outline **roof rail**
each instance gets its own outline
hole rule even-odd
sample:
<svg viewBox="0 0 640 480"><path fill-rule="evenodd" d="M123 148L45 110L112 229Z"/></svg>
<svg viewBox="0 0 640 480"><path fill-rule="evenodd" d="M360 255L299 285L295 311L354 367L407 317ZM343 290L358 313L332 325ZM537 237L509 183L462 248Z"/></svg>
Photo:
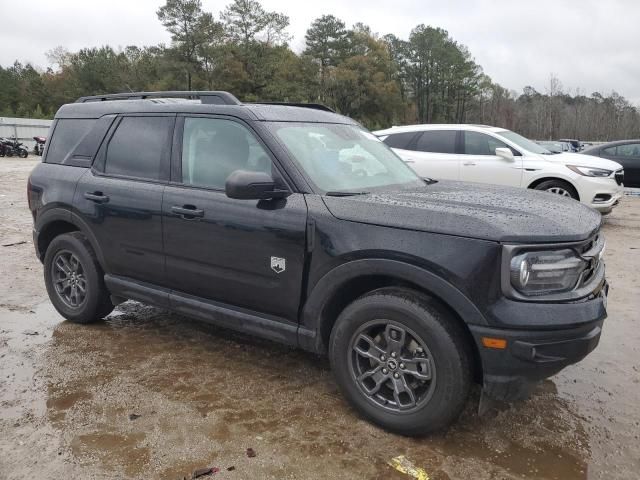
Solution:
<svg viewBox="0 0 640 480"><path fill-rule="evenodd" d="M307 103L285 102L254 102L252 103L263 105L277 105L288 106L301 107L313 109L335 113L335 111L329 107L325 105L316 103Z"/></svg>
<svg viewBox="0 0 640 480"><path fill-rule="evenodd" d="M204 104L233 105L240 105L241 103L235 96L228 92L224 91L160 91L156 92L130 92L80 97L75 103L82 103L106 101L117 100L137 100L153 98L173 98L198 99Z"/></svg>

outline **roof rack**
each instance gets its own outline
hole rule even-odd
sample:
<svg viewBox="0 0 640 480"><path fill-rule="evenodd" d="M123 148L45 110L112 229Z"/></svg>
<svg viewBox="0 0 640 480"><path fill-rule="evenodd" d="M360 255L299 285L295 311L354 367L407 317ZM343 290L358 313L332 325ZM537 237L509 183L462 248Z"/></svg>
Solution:
<svg viewBox="0 0 640 480"><path fill-rule="evenodd" d="M181 98L199 100L204 104L233 105L240 105L241 103L235 96L228 92L224 91L160 91L158 92L136 92L111 94L79 97L75 103L82 103L106 101L117 100L137 100L155 98Z"/></svg>
<svg viewBox="0 0 640 480"><path fill-rule="evenodd" d="M155 92L129 92L79 97L75 103L83 103L122 100L140 100L157 98L158 99L179 98L195 100L200 100L202 104L231 105L243 105L232 93L224 91L157 91ZM336 112L325 105L314 103L276 102L253 102L256 104L290 106L307 108L334 113Z"/></svg>
<svg viewBox="0 0 640 480"><path fill-rule="evenodd" d="M325 105L316 103L307 103L285 102L254 102L252 103L263 105L275 105L288 106L301 107L313 109L335 113L335 111L329 107Z"/></svg>

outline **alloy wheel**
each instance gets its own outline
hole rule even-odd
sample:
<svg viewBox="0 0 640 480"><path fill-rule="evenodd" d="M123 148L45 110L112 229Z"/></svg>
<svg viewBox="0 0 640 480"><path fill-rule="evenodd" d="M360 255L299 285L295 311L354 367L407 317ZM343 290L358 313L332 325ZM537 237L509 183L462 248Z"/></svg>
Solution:
<svg viewBox="0 0 640 480"><path fill-rule="evenodd" d="M421 407L430 399L435 388L436 374L433 358L423 339L410 329L400 323L389 320L374 320L365 324L354 333L350 343L349 367L352 378L366 397L376 405L394 412L408 413Z"/></svg>
<svg viewBox="0 0 640 480"><path fill-rule="evenodd" d="M546 191L552 193L567 197L571 197L571 194L565 189L561 187L554 186L547 189Z"/></svg>
<svg viewBox="0 0 640 480"><path fill-rule="evenodd" d="M62 250L56 254L53 261L52 269L53 283L58 296L66 305L72 308L77 308L81 306L85 300L87 295L87 282L83 267L76 255L66 250Z"/></svg>

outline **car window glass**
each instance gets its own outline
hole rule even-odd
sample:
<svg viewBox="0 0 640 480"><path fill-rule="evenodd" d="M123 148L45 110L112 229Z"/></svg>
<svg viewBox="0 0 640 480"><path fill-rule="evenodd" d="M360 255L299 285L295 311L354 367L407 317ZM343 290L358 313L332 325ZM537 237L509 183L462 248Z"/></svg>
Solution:
<svg viewBox="0 0 640 480"><path fill-rule="evenodd" d="M381 140L359 126L343 124L335 124L279 122L269 122L267 125L295 161L308 176L312 184L320 190L327 192L343 191L350 192L368 191L373 188L393 186L398 187L419 186L424 185L423 181Z"/></svg>
<svg viewBox="0 0 640 480"><path fill-rule="evenodd" d="M169 117L124 117L110 140L107 148L105 164L105 173L152 180L161 180L163 159L166 158L168 147L168 139L171 137L173 118Z"/></svg>
<svg viewBox="0 0 640 480"><path fill-rule="evenodd" d="M617 156L634 157L640 157L640 144L633 144L619 145L617 147L616 154Z"/></svg>
<svg viewBox="0 0 640 480"><path fill-rule="evenodd" d="M424 131L417 140L416 149L423 152L444 153L455 154L455 147L457 131L453 130L435 130L431 131Z"/></svg>
<svg viewBox="0 0 640 480"><path fill-rule="evenodd" d="M272 164L270 158L262 146L247 128L236 122L222 119L202 118L185 118L182 153L182 180L184 184L220 189L224 189L226 180L233 171L240 170L259 171L272 174Z"/></svg>
<svg viewBox="0 0 640 480"><path fill-rule="evenodd" d="M66 158L76 147L89 131L95 123L96 119L59 119L57 123L49 144L45 162L59 164L63 163Z"/></svg>
<svg viewBox="0 0 640 480"><path fill-rule="evenodd" d="M610 147L602 150L602 154L604 155L608 155L615 156L616 154L616 147L614 146L615 147Z"/></svg>
<svg viewBox="0 0 640 480"><path fill-rule="evenodd" d="M464 136L464 153L470 155L489 155L496 156L495 149L498 148L509 148L506 144L491 136L482 133L470 131L465 131Z"/></svg>
<svg viewBox="0 0 640 480"><path fill-rule="evenodd" d="M416 136L416 132L403 132L389 135L384 141L385 144L392 148L405 149L410 149L412 140Z"/></svg>

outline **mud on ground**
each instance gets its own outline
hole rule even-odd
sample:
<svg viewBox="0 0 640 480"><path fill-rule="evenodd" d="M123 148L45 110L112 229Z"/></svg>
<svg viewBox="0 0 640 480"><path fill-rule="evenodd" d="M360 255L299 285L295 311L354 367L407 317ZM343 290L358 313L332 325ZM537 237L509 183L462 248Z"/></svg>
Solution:
<svg viewBox="0 0 640 480"><path fill-rule="evenodd" d="M327 478L408 479L387 465L388 460L402 454L435 479L539 478L544 479L637 479L640 473L640 197L628 197L606 220L608 278L611 284L609 314L599 346L589 357L539 385L530 399L480 418L474 412L479 395L476 390L459 422L447 432L422 439L409 439L384 432L359 418L339 394L325 359L264 341L198 323L168 312L131 302L122 305L103 323L83 327L63 321L47 301L40 263L36 260L31 239L31 221L26 202L26 179L35 161L0 159L0 449L0 479L45 478L117 479L124 478L178 479L205 465L221 468L214 478L243 479ZM245 449L253 448L258 456L249 459Z"/></svg>

